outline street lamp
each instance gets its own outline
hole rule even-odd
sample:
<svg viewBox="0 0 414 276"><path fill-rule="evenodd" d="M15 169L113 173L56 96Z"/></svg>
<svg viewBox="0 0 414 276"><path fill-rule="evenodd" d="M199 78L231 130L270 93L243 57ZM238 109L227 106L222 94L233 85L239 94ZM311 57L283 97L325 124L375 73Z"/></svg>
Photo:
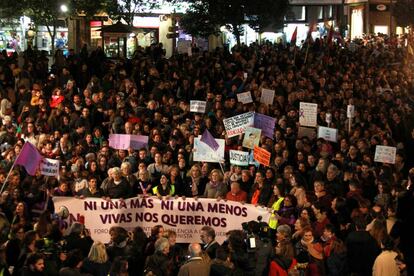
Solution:
<svg viewBox="0 0 414 276"><path fill-rule="evenodd" d="M29 30L28 28L26 35L27 33L27 36L28 46L32 46L34 37L35 37L35 32L34 27L32 23L29 24Z"/></svg>
<svg viewBox="0 0 414 276"><path fill-rule="evenodd" d="M68 12L68 6L65 4L63 4L60 6L60 10L64 13Z"/></svg>

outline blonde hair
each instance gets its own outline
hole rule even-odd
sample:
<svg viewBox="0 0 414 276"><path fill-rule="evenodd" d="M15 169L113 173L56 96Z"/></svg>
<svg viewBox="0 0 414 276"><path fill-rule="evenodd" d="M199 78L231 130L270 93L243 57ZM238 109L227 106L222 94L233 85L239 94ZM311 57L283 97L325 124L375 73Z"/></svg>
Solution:
<svg viewBox="0 0 414 276"><path fill-rule="evenodd" d="M192 172L195 170L198 170L198 177L201 177L201 168L200 166L196 164L197 165L193 165L189 171L187 175L187 176L191 177L192 176Z"/></svg>
<svg viewBox="0 0 414 276"><path fill-rule="evenodd" d="M219 182L223 181L223 175L221 171L217 169L213 169L210 173L209 175L211 180L211 178L213 173L217 173L218 175L218 180Z"/></svg>
<svg viewBox="0 0 414 276"><path fill-rule="evenodd" d="M105 246L102 242L98 241L96 242L94 242L93 245L92 245L88 255L88 259L93 262L101 264L106 263L108 260L108 255Z"/></svg>

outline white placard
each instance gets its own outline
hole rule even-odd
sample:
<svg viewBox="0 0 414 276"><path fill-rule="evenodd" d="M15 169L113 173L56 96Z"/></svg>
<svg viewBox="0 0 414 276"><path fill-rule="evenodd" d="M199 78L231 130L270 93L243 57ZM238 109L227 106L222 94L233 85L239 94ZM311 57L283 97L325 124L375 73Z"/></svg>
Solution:
<svg viewBox="0 0 414 276"><path fill-rule="evenodd" d="M224 160L225 139L215 139L219 146L219 147L216 152L209 146L203 142L200 141L201 136L194 138L194 143L193 160L197 162L204 162L219 163L219 162Z"/></svg>
<svg viewBox="0 0 414 276"><path fill-rule="evenodd" d="M376 147L374 159L375 162L379 162L391 164L395 164L396 150L397 150L396 147L392 147L388 146L377 145Z"/></svg>
<svg viewBox="0 0 414 276"><path fill-rule="evenodd" d="M355 116L354 112L355 114L355 106L353 105L347 105L347 118L352 118Z"/></svg>
<svg viewBox="0 0 414 276"><path fill-rule="evenodd" d="M39 168L42 175L49 176L54 176L58 178L59 178L59 167L60 161L58 160L51 159L47 158L43 158L40 163Z"/></svg>
<svg viewBox="0 0 414 276"><path fill-rule="evenodd" d="M251 127L247 127L245 131L245 133L242 145L247 148L252 149L254 149L254 147L259 145L261 134L262 130L258 128Z"/></svg>
<svg viewBox="0 0 414 276"><path fill-rule="evenodd" d="M316 127L317 123L317 109L318 105L313 103L300 102L299 115L299 122L301 126L305 126Z"/></svg>
<svg viewBox="0 0 414 276"><path fill-rule="evenodd" d="M205 113L206 107L206 101L202 101L192 100L190 102L190 112L201 113Z"/></svg>
<svg viewBox="0 0 414 276"><path fill-rule="evenodd" d="M243 93L238 93L237 96L238 101L244 104L252 103L253 102L252 98L251 93L252 92L248 91Z"/></svg>
<svg viewBox="0 0 414 276"><path fill-rule="evenodd" d="M230 158L230 164L240 166L248 166L249 164L249 152L246 152L234 150L230 150L229 152Z"/></svg>
<svg viewBox="0 0 414 276"><path fill-rule="evenodd" d="M270 89L262 88L262 90L260 102L269 105L273 105L274 98L275 94L275 91Z"/></svg>
<svg viewBox="0 0 414 276"><path fill-rule="evenodd" d="M318 138L322 138L328 141L333 142L337 142L338 135L338 131L337 129L320 126L318 128Z"/></svg>
<svg viewBox="0 0 414 276"><path fill-rule="evenodd" d="M191 243L200 241L200 234L202 226L210 226L215 229L217 243L221 243L226 240L226 234L229 229L242 229L242 223L254 220L260 215L265 222L269 221L270 213L266 207L255 206L251 204L243 204L239 202L202 198L196 200L192 198L162 199L155 197L136 197L123 200L115 199L109 201L99 198L88 198L82 199L71 197L53 197L55 210L67 209L70 217L60 222L66 234L73 223L78 222L84 223L85 227L89 229L93 240L108 243L110 239L109 229L114 226L122 227L131 232L135 227L140 226L149 235L153 226L163 225L165 229L170 229L177 232L177 243Z"/></svg>
<svg viewBox="0 0 414 276"><path fill-rule="evenodd" d="M246 128L254 125L254 112L249 112L231 117L223 120L223 123L225 127L228 138L230 138L238 135L244 133Z"/></svg>

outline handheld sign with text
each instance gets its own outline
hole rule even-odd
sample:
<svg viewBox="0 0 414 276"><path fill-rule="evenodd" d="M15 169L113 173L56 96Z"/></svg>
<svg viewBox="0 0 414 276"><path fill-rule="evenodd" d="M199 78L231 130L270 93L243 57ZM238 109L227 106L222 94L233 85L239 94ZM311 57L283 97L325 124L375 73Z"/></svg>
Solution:
<svg viewBox="0 0 414 276"><path fill-rule="evenodd" d="M333 142L337 142L338 129L337 131L337 129L320 126L319 125L318 132L318 138L322 138L328 141Z"/></svg>
<svg viewBox="0 0 414 276"><path fill-rule="evenodd" d="M262 130L257 128L251 127L247 127L245 133L242 146L250 149L254 149L254 147L259 145L261 134Z"/></svg>
<svg viewBox="0 0 414 276"><path fill-rule="evenodd" d="M201 141L201 136L199 137L194 138L194 145L193 160L197 162L207 162L218 163L223 160L224 160L224 150L225 144L224 139L215 139L215 140L219 146L217 150L212 149L209 145Z"/></svg>
<svg viewBox="0 0 414 276"><path fill-rule="evenodd" d="M392 147L388 146L377 145L376 147L374 159L375 162L380 162L390 164L395 164L396 152L396 147Z"/></svg>
<svg viewBox="0 0 414 276"><path fill-rule="evenodd" d="M206 107L206 101L202 101L192 100L190 102L190 112L201 113L205 113Z"/></svg>
<svg viewBox="0 0 414 276"><path fill-rule="evenodd" d="M254 159L259 163L265 166L270 166L270 161L271 153L261 147L255 146L254 149Z"/></svg>
<svg viewBox="0 0 414 276"><path fill-rule="evenodd" d="M248 166L249 164L249 152L246 152L234 150L230 150L229 152L230 160L230 164L240 166Z"/></svg>
<svg viewBox="0 0 414 276"><path fill-rule="evenodd" d="M300 102L299 113L299 120L300 126L303 126L316 127L317 123L317 109L318 105L313 103Z"/></svg>
<svg viewBox="0 0 414 276"><path fill-rule="evenodd" d="M268 105L272 105L274 100L275 92L275 91L270 89L262 88L262 90L260 102Z"/></svg>
<svg viewBox="0 0 414 276"><path fill-rule="evenodd" d="M51 159L47 158L43 158L40 163L39 168L41 174L47 176L54 176L57 178L59 178L59 167L60 161L58 160Z"/></svg>
<svg viewBox="0 0 414 276"><path fill-rule="evenodd" d="M238 101L244 104L252 103L253 102L252 98L251 93L252 92L248 91L243 93L238 93L237 96Z"/></svg>
<svg viewBox="0 0 414 276"><path fill-rule="evenodd" d="M250 126L253 126L254 120L254 112L249 112L238 115L229 118L223 119L223 123L226 130L226 133L229 139L230 138L244 133L246 128Z"/></svg>

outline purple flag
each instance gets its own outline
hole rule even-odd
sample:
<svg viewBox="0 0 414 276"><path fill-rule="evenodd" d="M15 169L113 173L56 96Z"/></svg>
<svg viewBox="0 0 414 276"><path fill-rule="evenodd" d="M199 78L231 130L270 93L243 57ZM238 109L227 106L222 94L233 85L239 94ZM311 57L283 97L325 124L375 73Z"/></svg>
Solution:
<svg viewBox="0 0 414 276"><path fill-rule="evenodd" d="M26 169L27 173L33 176L35 173L42 159L41 155L36 148L36 147L29 142L26 142L23 147L20 153L15 162L15 164L23 166Z"/></svg>
<svg viewBox="0 0 414 276"><path fill-rule="evenodd" d="M263 114L257 113L255 113L254 120L254 127L262 130L262 134L267 137L272 139L273 141L274 130L276 122L276 119L272 117Z"/></svg>
<svg viewBox="0 0 414 276"><path fill-rule="evenodd" d="M201 141L208 145L209 147L215 151L219 148L219 144L217 143L215 139L207 129L203 132L203 133L200 140Z"/></svg>

